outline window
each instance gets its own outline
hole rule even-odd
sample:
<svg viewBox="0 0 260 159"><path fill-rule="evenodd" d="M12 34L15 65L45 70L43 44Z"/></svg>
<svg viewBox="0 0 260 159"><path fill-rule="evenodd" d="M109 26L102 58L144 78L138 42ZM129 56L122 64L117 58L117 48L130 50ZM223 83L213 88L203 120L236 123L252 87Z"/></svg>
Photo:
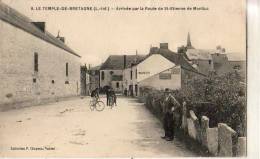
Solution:
<svg viewBox="0 0 260 159"><path fill-rule="evenodd" d="M137 70L136 68L135 72L136 80L137 78Z"/></svg>
<svg viewBox="0 0 260 159"><path fill-rule="evenodd" d="M132 80L133 71L131 69L130 74L130 79Z"/></svg>
<svg viewBox="0 0 260 159"><path fill-rule="evenodd" d="M211 64L211 60L209 60L209 64Z"/></svg>
<svg viewBox="0 0 260 159"><path fill-rule="evenodd" d="M38 53L35 52L34 55L34 71L37 72L38 72Z"/></svg>
<svg viewBox="0 0 260 159"><path fill-rule="evenodd" d="M55 82L54 80L51 81L53 85Z"/></svg>
<svg viewBox="0 0 260 159"><path fill-rule="evenodd" d="M33 83L36 83L36 78L33 78Z"/></svg>
<svg viewBox="0 0 260 159"><path fill-rule="evenodd" d="M105 77L104 76L104 71L102 71L101 74L101 78L103 81Z"/></svg>
<svg viewBox="0 0 260 159"><path fill-rule="evenodd" d="M237 65L233 66L233 70L234 69L240 70L241 68L241 66L240 65Z"/></svg>
<svg viewBox="0 0 260 159"><path fill-rule="evenodd" d="M66 76L68 76L68 63L66 63Z"/></svg>
<svg viewBox="0 0 260 159"><path fill-rule="evenodd" d="M116 88L119 88L119 82L116 83Z"/></svg>

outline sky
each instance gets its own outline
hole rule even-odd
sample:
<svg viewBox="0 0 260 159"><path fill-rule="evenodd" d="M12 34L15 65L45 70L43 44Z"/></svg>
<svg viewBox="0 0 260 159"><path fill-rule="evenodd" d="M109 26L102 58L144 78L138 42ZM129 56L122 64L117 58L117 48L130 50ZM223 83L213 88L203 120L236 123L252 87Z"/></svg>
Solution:
<svg viewBox="0 0 260 159"><path fill-rule="evenodd" d="M3 0L1 1L35 21L46 21L46 30L56 36L59 30L61 36L65 36L65 43L77 53L82 56L80 63L94 66L104 62L109 55L114 54L122 55L123 54L139 54L147 54L151 46L158 46L162 42L167 42L171 51L176 51L179 46L186 44L188 31L190 33L192 44L195 48L202 49L215 49L217 45L221 45L228 52L234 52L239 55L245 55L246 51L246 30L245 26L246 22L245 15L245 0L127 0L33 0ZM49 6L76 6L117 7L167 7L205 7L209 9L205 11L186 11L129 11L101 11L97 12L89 11L61 11L31 10L31 7L47 7Z"/></svg>

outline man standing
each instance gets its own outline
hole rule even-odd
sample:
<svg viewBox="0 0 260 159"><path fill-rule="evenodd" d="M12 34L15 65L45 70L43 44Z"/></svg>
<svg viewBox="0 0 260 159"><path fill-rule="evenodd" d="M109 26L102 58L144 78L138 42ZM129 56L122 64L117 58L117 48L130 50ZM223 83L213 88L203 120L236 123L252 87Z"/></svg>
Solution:
<svg viewBox="0 0 260 159"><path fill-rule="evenodd" d="M167 88L166 88L164 93L164 97L162 105L163 105L163 125L165 133L165 134L162 138L167 140L168 141L172 141L174 138L174 136L175 122L173 118L173 114L175 110L179 109L180 105L179 103L171 93L169 89Z"/></svg>
<svg viewBox="0 0 260 159"><path fill-rule="evenodd" d="M107 88L106 91L107 104L108 107L109 105L109 100L110 92L110 88Z"/></svg>

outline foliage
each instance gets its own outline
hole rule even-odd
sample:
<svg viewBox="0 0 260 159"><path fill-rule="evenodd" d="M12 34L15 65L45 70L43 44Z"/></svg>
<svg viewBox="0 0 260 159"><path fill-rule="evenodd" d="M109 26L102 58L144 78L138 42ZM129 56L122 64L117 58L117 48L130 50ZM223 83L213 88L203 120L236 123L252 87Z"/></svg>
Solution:
<svg viewBox="0 0 260 159"><path fill-rule="evenodd" d="M181 103L186 100L188 110L193 110L199 119L204 115L208 116L210 119L210 125L211 127L215 126L219 123L227 123L231 127L237 132L239 136L245 136L246 130L246 107L245 86L241 84L241 77L236 73L231 73L221 76L216 76L214 73L207 78L199 79L190 79L182 90L178 90L172 91L177 100ZM163 95L163 93L159 91L153 90L147 88L145 91L147 95L146 105L158 116L162 116L161 107L161 102Z"/></svg>

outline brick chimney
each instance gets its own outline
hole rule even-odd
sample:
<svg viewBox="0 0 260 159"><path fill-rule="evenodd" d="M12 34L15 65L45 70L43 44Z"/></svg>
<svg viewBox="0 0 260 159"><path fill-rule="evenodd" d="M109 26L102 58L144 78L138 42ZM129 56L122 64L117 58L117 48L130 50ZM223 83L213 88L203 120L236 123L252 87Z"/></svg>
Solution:
<svg viewBox="0 0 260 159"><path fill-rule="evenodd" d="M126 55L123 55L123 66L125 70L126 67Z"/></svg>
<svg viewBox="0 0 260 159"><path fill-rule="evenodd" d="M43 32L45 32L45 22L30 22Z"/></svg>
<svg viewBox="0 0 260 159"><path fill-rule="evenodd" d="M168 43L160 43L160 49L168 49Z"/></svg>
<svg viewBox="0 0 260 159"><path fill-rule="evenodd" d="M64 44L65 42L65 37L59 37L59 40L63 42Z"/></svg>
<svg viewBox="0 0 260 159"><path fill-rule="evenodd" d="M56 38L63 42L64 44L65 42L65 37L62 37L59 35L60 31L58 31L58 34Z"/></svg>
<svg viewBox="0 0 260 159"><path fill-rule="evenodd" d="M157 47L151 47L150 50L149 54L154 54L158 52L159 48Z"/></svg>

